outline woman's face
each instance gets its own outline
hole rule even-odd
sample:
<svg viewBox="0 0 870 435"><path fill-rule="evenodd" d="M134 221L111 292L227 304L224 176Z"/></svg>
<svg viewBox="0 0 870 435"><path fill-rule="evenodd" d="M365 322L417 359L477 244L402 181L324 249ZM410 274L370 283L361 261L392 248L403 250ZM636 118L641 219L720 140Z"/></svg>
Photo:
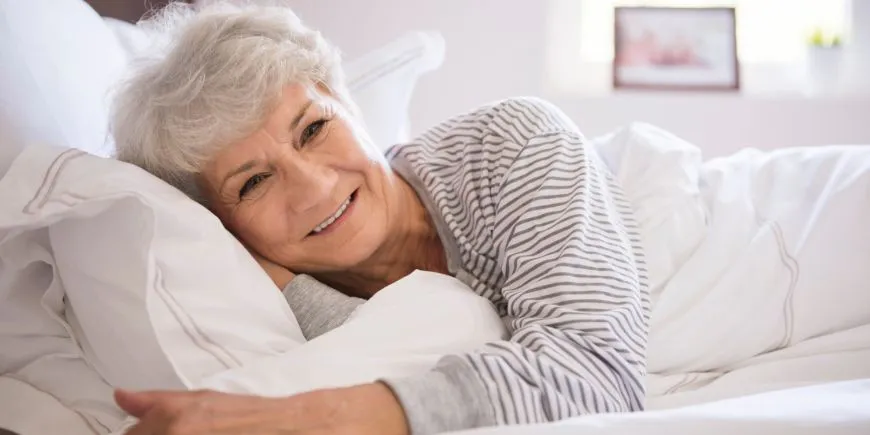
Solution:
<svg viewBox="0 0 870 435"><path fill-rule="evenodd" d="M393 177L383 158L349 112L337 99L315 86L295 84L285 87L279 106L266 118L261 128L248 137L227 147L211 159L202 172L200 182L212 210L243 243L261 255L294 271L311 273L344 270L367 259L384 243L393 220Z"/></svg>

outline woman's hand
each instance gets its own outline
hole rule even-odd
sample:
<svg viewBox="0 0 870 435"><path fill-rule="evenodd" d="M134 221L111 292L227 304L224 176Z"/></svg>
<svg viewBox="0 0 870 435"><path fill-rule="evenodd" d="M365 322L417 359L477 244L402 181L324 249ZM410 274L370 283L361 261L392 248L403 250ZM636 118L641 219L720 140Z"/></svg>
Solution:
<svg viewBox="0 0 870 435"><path fill-rule="evenodd" d="M249 253L255 258L258 263L281 291L289 284L295 276L295 274L286 268L278 264L271 261L249 249Z"/></svg>
<svg viewBox="0 0 870 435"><path fill-rule="evenodd" d="M268 398L206 391L190 392L149 392L135 393L118 390L114 398L122 409L140 420L126 435L146 435L243 434L258 435L286 433L312 434L408 435L409 431L401 405L388 387L380 383L373 383L353 387L316 391L285 398Z"/></svg>

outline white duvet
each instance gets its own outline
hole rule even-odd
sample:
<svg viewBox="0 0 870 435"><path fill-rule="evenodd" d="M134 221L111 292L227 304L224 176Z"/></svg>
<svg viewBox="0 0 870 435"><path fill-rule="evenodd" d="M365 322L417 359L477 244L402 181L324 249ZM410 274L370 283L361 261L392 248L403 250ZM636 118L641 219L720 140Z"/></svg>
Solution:
<svg viewBox="0 0 870 435"><path fill-rule="evenodd" d="M870 378L870 207L870 147L829 147L761 153L749 151L724 159L702 163L698 148L654 127L638 125L596 140L595 145L621 182L636 209L649 263L654 305L649 349L648 408L660 410L762 392L853 379ZM400 291L386 291L355 314L355 320L317 340L260 357L250 357L234 367L186 382L189 388L205 387L267 395L283 395L318 387L359 382L384 375L425 370L444 353L458 352L504 334L500 321L455 281L418 273L405 282L429 292L448 310L415 317L420 301ZM802 429L824 433L839 428L850 434L855 427L866 427L868 416L844 401L842 419L806 418L813 413L827 413L842 400L870 402L867 383L833 384L829 390L792 390L688 411L590 417L577 423L590 430L620 428L637 433L684 433L701 428L714 430L724 420L732 428ZM111 414L111 403L95 404L107 389L104 383L82 409ZM34 172L51 169L51 158L24 160ZM474 333L464 341L452 341L460 331L450 326L472 325ZM533 433L563 433L560 425L528 429ZM27 374L46 385L60 380L36 377L47 375ZM2 179L0 187L16 186L21 180ZM0 237L17 230L0 224ZM466 307L460 310L450 309L451 298ZM512 434L525 429L492 429ZM416 322L413 328L402 328L402 322ZM0 246L0 251L12 255L9 246ZM0 340L7 326L0 320ZM763 396L771 406L757 405ZM70 164L87 164L87 157ZM69 352L79 355L73 342Z"/></svg>
<svg viewBox="0 0 870 435"><path fill-rule="evenodd" d="M647 250L653 293L653 308L648 357L650 408L663 408L804 384L870 377L870 197L870 146L834 146L780 150L766 153L753 150L702 163L697 147L653 126L637 125L596 141L607 161L617 174L636 208Z"/></svg>

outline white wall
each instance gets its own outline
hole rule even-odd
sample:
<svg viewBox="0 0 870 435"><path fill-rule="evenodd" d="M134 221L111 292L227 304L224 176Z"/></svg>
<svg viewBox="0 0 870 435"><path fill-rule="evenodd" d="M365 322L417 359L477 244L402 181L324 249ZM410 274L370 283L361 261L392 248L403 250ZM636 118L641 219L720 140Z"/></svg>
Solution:
<svg viewBox="0 0 870 435"><path fill-rule="evenodd" d="M588 135L602 134L628 122L645 121L659 125L701 146L708 156L725 154L744 146L770 147L816 145L830 143L870 143L870 97L848 97L812 99L800 97L772 97L711 94L662 94L624 93L595 97L576 97L548 94L544 71L549 0L289 0L295 11L311 26L319 29L351 58L411 30L438 30L446 40L446 57L442 68L422 78L411 108L412 131L417 132L451 115L491 100L517 95L538 95L549 99L564 109Z"/></svg>

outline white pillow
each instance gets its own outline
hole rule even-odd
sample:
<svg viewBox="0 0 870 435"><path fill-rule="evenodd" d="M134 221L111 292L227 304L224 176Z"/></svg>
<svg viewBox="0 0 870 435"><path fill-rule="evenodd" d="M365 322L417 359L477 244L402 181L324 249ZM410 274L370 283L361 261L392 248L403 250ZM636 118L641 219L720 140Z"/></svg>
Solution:
<svg viewBox="0 0 870 435"><path fill-rule="evenodd" d="M1 160L7 162L26 144L49 143L78 148L102 156L110 155L114 147L108 131L110 89L122 75L126 67L124 52L103 21L84 1L68 0L0 0L0 72L0 137L3 141Z"/></svg>
<svg viewBox="0 0 870 435"><path fill-rule="evenodd" d="M347 62L344 66L350 91L353 99L360 110L368 132L377 146L384 150L398 143L407 142L410 138L409 107L417 81L422 74L440 67L444 57L444 39L439 33L412 32L357 59Z"/></svg>
<svg viewBox="0 0 870 435"><path fill-rule="evenodd" d="M212 213L162 181L136 166L58 148L32 147L25 150L7 174L10 183L0 183L0 190L10 207L3 222L9 228L48 226L50 247L67 295L67 316L88 358L104 379L114 386L132 388L188 385L202 377L238 365L251 358L289 349L304 341L294 317L277 288L249 254ZM163 351L178 378L174 378L151 366Z"/></svg>
<svg viewBox="0 0 870 435"><path fill-rule="evenodd" d="M380 379L415 375L431 369L442 356L473 351L486 343L508 338L507 329L490 302L453 277L432 272L417 271L383 289L355 311L345 324L300 346L224 371L197 384L193 388L274 397L283 397L317 389L355 385ZM129 419L125 425L132 425L135 420Z"/></svg>
<svg viewBox="0 0 870 435"><path fill-rule="evenodd" d="M48 248L48 230L13 231L0 225L0 350L0 374L12 376L60 399L64 404L80 414L95 428L111 428L121 423L124 413L111 405L112 389L85 360L76 340L72 336L71 328L64 318L65 307L63 285ZM17 425L37 425L42 417L35 412L29 422L16 420ZM0 215L10 211L5 203ZM5 420L1 420L0 427L10 427ZM0 185L8 186L7 177ZM8 207L15 207L14 201Z"/></svg>
<svg viewBox="0 0 870 435"><path fill-rule="evenodd" d="M293 315L278 289L241 245L211 213L170 186L135 166L86 154L76 149L26 147L0 182L0 195L5 201L0 213L0 340L0 373L15 373L56 396L67 405L85 414L106 411L100 423L108 427L119 423L120 414L111 402L111 388L187 388L204 378L264 356L290 350L304 340Z"/></svg>
<svg viewBox="0 0 870 435"><path fill-rule="evenodd" d="M119 44L122 48L126 59L128 63L137 56L149 50L154 42L147 32L140 27L131 23L109 17L104 17L103 19L106 25L115 36Z"/></svg>
<svg viewBox="0 0 870 435"><path fill-rule="evenodd" d="M345 324L290 351L257 360L242 367L228 370L204 381L199 387L222 391L270 396L285 396L321 388L346 386L375 381L380 378L409 376L430 370L442 356L473 351L486 343L506 339L507 329L490 302L453 277L432 272L416 271L406 277L381 290L355 311Z"/></svg>

